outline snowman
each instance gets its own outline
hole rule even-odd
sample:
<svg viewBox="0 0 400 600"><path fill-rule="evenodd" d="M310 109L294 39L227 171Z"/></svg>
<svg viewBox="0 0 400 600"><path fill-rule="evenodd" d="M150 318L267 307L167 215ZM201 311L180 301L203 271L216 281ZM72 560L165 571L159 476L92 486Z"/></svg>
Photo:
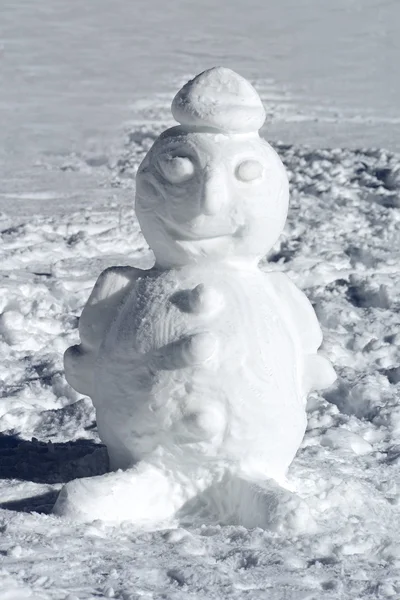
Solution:
<svg viewBox="0 0 400 600"><path fill-rule="evenodd" d="M91 397L95 407L99 434L108 449L111 472L103 476L73 480L62 489L53 512L83 521L98 519L113 522L129 521L141 526L157 525L197 509L203 499L234 522L263 524L262 492L270 482L282 483L303 438L306 425L305 405L308 392L330 386L336 377L329 361L317 352L323 337L309 299L281 272L261 272L257 263L273 246L283 230L288 208L288 179L276 151L257 134L266 116L258 93L245 79L227 68L218 67L205 71L183 86L172 102L172 114L179 124L161 134L143 160L137 173L136 212L144 235L155 256L155 266L148 271L127 266L111 267L101 274L82 313L79 325L81 344L68 349L65 355L66 380L79 392Z"/></svg>

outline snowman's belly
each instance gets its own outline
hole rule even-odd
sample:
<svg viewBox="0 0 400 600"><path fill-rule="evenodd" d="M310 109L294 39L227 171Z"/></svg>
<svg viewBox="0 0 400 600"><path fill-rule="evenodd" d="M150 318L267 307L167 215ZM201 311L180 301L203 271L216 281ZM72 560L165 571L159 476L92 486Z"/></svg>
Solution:
<svg viewBox="0 0 400 600"><path fill-rule="evenodd" d="M243 271L213 268L209 270L192 267L166 273L156 278L148 276L138 281L136 293L132 293L109 333L100 353L96 378L95 402L98 413L104 413L109 423L114 422L117 429L126 431L126 443L137 455L157 444L206 443L207 451L241 455L259 448L279 445L292 431L296 436L296 450L304 430L304 409L299 390L298 358L292 337L281 317L276 299L268 289L266 277L259 271ZM216 349L213 355L203 363L181 365L174 353L181 340L206 332L216 340ZM202 310L193 311L185 299L185 293L203 283L206 291L213 290L214 300Z"/></svg>

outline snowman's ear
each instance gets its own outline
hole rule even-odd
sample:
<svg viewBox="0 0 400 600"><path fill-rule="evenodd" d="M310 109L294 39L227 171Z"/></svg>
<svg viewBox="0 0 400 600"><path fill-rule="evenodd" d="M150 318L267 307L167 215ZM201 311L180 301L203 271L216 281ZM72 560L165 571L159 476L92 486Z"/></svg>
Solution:
<svg viewBox="0 0 400 600"><path fill-rule="evenodd" d="M126 295L136 279L139 270L131 267L110 267L101 273L82 312L79 323L79 331L82 344L87 350L97 351L119 307L125 299Z"/></svg>

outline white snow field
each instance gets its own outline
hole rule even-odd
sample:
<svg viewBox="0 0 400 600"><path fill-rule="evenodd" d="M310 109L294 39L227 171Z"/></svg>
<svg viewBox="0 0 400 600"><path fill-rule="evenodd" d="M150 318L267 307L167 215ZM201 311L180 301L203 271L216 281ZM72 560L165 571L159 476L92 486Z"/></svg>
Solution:
<svg viewBox="0 0 400 600"><path fill-rule="evenodd" d="M3 0L0 6L0 432L0 600L167 599L369 600L400 597L400 206L399 81L397 72L399 3L382 0L341 0L328 6L316 0L265 2L250 0L244 4L169 2L168 11L155 2L52 0ZM61 356L67 347L78 342L78 318L100 271L113 263L149 268L153 259L140 232L133 208L136 170L145 153L165 126L173 93L187 77L220 62L252 80L264 101L269 119L263 133L277 150L290 175L291 201L286 229L262 268L284 270L312 301L324 333L323 350L335 366L339 380L329 391L309 397L307 434L288 474L288 486L294 495L271 496L271 526L249 529L208 519L178 523L176 528L142 533L126 522L116 528L99 521L81 525L49 514L60 487L71 479L104 473L108 469L105 449L98 441L92 404L65 383Z"/></svg>

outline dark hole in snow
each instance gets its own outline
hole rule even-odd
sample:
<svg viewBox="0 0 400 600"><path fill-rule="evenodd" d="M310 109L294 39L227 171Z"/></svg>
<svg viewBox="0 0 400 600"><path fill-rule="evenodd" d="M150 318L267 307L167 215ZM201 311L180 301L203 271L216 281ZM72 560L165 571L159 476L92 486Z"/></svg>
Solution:
<svg viewBox="0 0 400 600"><path fill-rule="evenodd" d="M180 587L186 584L186 581L184 576L182 573L175 569L169 569L171 570L167 571L167 575L173 582L177 583Z"/></svg>
<svg viewBox="0 0 400 600"><path fill-rule="evenodd" d="M399 367L395 367L384 370L383 372L386 376L389 382L390 383L394 385L400 383L400 365Z"/></svg>

